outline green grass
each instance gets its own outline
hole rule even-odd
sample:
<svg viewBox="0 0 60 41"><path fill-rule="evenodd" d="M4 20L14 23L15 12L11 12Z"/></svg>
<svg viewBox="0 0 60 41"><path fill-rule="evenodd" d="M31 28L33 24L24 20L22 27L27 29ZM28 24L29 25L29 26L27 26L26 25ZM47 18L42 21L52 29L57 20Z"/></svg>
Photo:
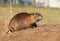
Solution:
<svg viewBox="0 0 60 41"><path fill-rule="evenodd" d="M20 12L38 12L42 14L43 18L43 21L42 19L41 23L45 23L56 24L60 24L60 9L56 8L42 8L30 7L32 6L28 7L12 7L12 10L9 6L7 7L0 7L0 21L4 21L5 19L6 22L10 21L11 18L16 14Z"/></svg>

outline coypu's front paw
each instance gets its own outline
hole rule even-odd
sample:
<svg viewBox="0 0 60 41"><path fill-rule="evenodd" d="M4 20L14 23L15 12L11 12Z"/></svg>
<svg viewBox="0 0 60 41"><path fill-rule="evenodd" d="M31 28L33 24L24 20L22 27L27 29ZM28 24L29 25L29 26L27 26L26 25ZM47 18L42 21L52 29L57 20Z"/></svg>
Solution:
<svg viewBox="0 0 60 41"><path fill-rule="evenodd" d="M35 27L36 29L37 25L36 23L33 23L32 26L33 29Z"/></svg>

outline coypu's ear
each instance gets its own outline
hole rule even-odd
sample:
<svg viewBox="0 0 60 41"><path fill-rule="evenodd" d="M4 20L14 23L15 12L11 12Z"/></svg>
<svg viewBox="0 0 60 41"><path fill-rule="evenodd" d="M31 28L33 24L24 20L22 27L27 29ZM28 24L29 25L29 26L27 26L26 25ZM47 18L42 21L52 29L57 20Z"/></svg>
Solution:
<svg viewBox="0 0 60 41"><path fill-rule="evenodd" d="M31 14L34 15L34 13Z"/></svg>
<svg viewBox="0 0 60 41"><path fill-rule="evenodd" d="M34 17L36 14L37 13L33 13Z"/></svg>

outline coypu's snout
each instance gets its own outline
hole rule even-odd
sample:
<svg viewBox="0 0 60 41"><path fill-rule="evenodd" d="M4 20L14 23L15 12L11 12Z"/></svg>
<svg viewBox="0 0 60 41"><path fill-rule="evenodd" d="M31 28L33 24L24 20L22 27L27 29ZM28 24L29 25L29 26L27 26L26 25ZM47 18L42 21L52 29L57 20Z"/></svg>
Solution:
<svg viewBox="0 0 60 41"><path fill-rule="evenodd" d="M35 22L42 20L43 16L39 13L36 13L36 19L37 21Z"/></svg>

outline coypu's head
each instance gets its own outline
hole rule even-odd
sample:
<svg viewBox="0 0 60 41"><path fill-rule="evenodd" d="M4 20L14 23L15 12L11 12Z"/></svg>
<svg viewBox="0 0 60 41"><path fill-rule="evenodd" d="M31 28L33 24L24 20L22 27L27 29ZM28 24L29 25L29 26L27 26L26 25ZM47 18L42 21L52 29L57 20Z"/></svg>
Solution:
<svg viewBox="0 0 60 41"><path fill-rule="evenodd" d="M42 20L42 15L39 13L33 13L34 17L34 18L36 21L37 22L41 20Z"/></svg>

